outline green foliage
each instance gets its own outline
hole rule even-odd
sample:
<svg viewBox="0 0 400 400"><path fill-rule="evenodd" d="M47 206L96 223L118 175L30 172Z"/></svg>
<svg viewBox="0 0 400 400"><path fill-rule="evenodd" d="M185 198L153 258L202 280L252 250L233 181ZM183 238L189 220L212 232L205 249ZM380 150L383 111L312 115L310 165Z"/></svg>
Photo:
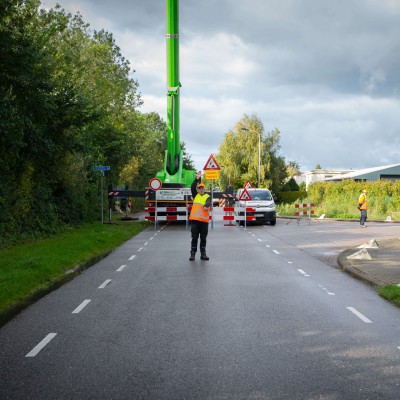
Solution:
<svg viewBox="0 0 400 400"><path fill-rule="evenodd" d="M295 203L299 200L299 201L305 199L307 196L307 191L287 191L285 192L281 192L279 195L279 202L284 204Z"/></svg>
<svg viewBox="0 0 400 400"><path fill-rule="evenodd" d="M220 165L223 165L220 175L219 186L225 188L230 180L233 187L238 188L243 187L248 180L256 187L258 183L258 152L260 136L261 134L260 150L260 161L261 166L260 171L260 187L268 188L275 194L279 194L287 177L286 167L284 158L279 155L280 147L280 132L277 128L264 136L264 128L260 119L256 115L250 116L244 115L242 119L237 123L234 129L227 132L216 156Z"/></svg>
<svg viewBox="0 0 400 400"><path fill-rule="evenodd" d="M284 184L282 192L294 191L298 191L299 190L299 186L293 177L292 177Z"/></svg>
<svg viewBox="0 0 400 400"><path fill-rule="evenodd" d="M388 300L399 307L400 307L400 287L393 285L386 285L388 286L380 287L378 290L379 295Z"/></svg>
<svg viewBox="0 0 400 400"><path fill-rule="evenodd" d="M76 224L91 220L98 215L100 175L92 170L93 165L111 165L111 171L107 173L105 187L120 184L120 173L132 171L136 174L129 183L136 187L143 187L161 166L165 147L165 124L156 113L141 114L136 110L141 104L137 83L131 76L132 71L128 62L122 55L111 34L104 31L92 31L79 15L69 15L59 6L48 11L41 10L39 0L5 0L0 8L0 125L0 243L5 243L19 237L35 237L56 232L65 225Z"/></svg>
<svg viewBox="0 0 400 400"><path fill-rule="evenodd" d="M315 182L308 186L308 197L311 202L315 204L314 210L316 216L324 214L329 218L351 218L358 219L360 215L357 208L359 195L364 188L368 188L368 218L384 220L388 215L394 220L400 220L400 181L393 182L389 181L366 182L357 182L350 180L339 182ZM286 199L284 193L280 193L280 198L283 203L282 207L278 207L279 213L287 215L294 215L294 205L295 199L292 204L285 204L287 200L290 203L290 198Z"/></svg>

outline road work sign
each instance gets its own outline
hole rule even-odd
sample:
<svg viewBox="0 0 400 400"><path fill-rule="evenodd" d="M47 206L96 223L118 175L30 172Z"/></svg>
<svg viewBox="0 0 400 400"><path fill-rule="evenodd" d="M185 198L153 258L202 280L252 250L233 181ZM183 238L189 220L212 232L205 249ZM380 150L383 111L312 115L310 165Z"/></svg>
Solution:
<svg viewBox="0 0 400 400"><path fill-rule="evenodd" d="M208 180L218 180L219 178L219 170L205 170L205 179Z"/></svg>

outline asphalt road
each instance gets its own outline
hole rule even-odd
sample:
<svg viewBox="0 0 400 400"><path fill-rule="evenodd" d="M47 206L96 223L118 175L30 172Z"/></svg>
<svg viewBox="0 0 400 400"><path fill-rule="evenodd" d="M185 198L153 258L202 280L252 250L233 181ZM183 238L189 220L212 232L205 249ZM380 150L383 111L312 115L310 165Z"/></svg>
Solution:
<svg viewBox="0 0 400 400"><path fill-rule="evenodd" d="M374 289L336 269L333 254L350 242L356 244L370 239L373 231L361 230L355 224L334 222L297 223L279 219L276 226L227 227L216 221L209 235L208 253L211 261L189 261L190 235L183 225L169 225L148 229L126 243L103 260L58 290L50 294L27 309L0 330L0 399L6 399L328 399L398 399L400 391L400 310L377 296ZM375 236L391 234L377 226Z"/></svg>

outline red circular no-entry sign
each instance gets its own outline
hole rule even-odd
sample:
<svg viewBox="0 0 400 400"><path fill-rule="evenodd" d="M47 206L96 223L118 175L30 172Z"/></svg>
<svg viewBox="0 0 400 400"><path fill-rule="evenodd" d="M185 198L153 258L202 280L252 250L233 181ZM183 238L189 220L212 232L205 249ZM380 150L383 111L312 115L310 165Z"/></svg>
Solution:
<svg viewBox="0 0 400 400"><path fill-rule="evenodd" d="M156 191L162 188L162 183L160 179L156 178L153 178L149 181L149 185L152 190Z"/></svg>

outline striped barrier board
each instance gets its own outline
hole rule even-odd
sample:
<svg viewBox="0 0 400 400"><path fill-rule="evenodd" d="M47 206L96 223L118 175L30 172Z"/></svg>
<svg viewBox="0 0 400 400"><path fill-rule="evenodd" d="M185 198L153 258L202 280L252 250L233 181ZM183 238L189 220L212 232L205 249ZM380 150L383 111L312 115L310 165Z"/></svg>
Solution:
<svg viewBox="0 0 400 400"><path fill-rule="evenodd" d="M185 207L156 207L147 207L145 209L146 212L156 212L156 209L157 211L158 212L177 212L181 211L182 212L186 212L188 209L190 212L191 207L191 206L187 208Z"/></svg>
<svg viewBox="0 0 400 400"><path fill-rule="evenodd" d="M187 219L186 215L173 215L161 216L157 215L157 221L186 221ZM153 216L145 216L145 219L150 221L154 221L156 220L156 216L155 215Z"/></svg>

